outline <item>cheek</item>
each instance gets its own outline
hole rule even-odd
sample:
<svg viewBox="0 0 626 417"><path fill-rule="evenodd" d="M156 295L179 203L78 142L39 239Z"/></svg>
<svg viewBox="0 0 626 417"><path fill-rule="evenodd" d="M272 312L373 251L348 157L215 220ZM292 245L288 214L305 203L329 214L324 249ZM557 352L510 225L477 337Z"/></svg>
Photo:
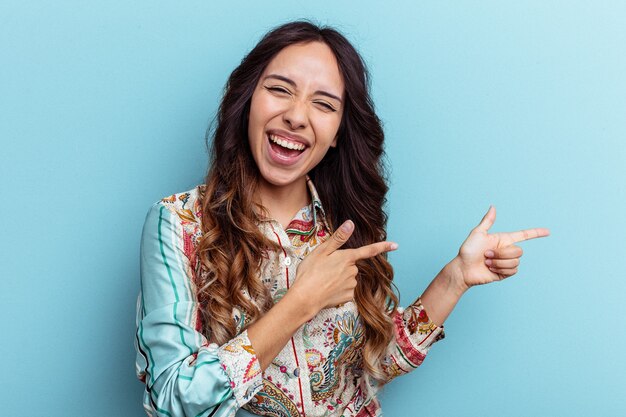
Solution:
<svg viewBox="0 0 626 417"><path fill-rule="evenodd" d="M274 99L267 94L260 92L259 94L255 94L251 100L250 119L261 122L266 122L277 115L281 110L281 104L279 100Z"/></svg>
<svg viewBox="0 0 626 417"><path fill-rule="evenodd" d="M321 118L317 120L314 125L314 129L316 133L316 137L320 139L323 138L324 146L336 146L336 142L335 139L337 135L339 128L341 120L341 116L332 115L332 116Z"/></svg>

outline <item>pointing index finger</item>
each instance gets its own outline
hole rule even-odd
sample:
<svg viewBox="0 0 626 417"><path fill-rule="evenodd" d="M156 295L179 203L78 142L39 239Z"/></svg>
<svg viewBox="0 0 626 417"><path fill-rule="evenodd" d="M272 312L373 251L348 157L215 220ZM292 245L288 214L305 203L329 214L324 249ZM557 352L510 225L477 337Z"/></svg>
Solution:
<svg viewBox="0 0 626 417"><path fill-rule="evenodd" d="M534 228L530 229L526 229L514 232L507 233L511 239L514 243L536 238L545 237L550 235L549 229L543 228Z"/></svg>
<svg viewBox="0 0 626 417"><path fill-rule="evenodd" d="M355 261L374 257L384 252L396 250L398 248L398 244L394 242L384 241L374 243L353 249L348 249L353 260Z"/></svg>

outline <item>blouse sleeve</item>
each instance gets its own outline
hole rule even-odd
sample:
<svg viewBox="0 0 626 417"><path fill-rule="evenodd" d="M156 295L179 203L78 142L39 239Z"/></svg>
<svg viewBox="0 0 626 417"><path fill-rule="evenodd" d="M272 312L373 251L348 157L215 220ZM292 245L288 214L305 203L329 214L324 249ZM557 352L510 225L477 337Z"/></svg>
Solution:
<svg viewBox="0 0 626 417"><path fill-rule="evenodd" d="M395 377L406 374L421 365L432 345L445 337L443 326L436 326L430 319L419 298L406 309L398 308L393 317L395 336L389 346L386 353L381 362L381 366L387 378L383 383L387 383Z"/></svg>
<svg viewBox="0 0 626 417"><path fill-rule="evenodd" d="M221 346L209 342L198 329L198 306L189 272L189 260L185 255L185 241L180 219L161 203L157 203L149 210L143 229L141 244L141 288L137 305L137 328L135 344L137 352L136 369L138 377L145 383L144 407L149 416L165 416L169 417L188 416L233 416L239 408L251 399L262 386L262 374L255 352L245 331Z"/></svg>

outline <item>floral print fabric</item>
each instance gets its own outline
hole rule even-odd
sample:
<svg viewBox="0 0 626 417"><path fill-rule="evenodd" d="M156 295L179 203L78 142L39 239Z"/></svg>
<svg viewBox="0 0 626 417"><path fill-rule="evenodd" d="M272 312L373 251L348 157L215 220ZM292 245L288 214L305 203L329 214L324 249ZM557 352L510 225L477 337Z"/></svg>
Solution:
<svg viewBox="0 0 626 417"><path fill-rule="evenodd" d="M200 331L198 306L194 291L194 261L192 252L201 234L200 227L199 186L191 191L171 196L155 204L148 215L142 239L142 290L139 297L137 328L137 374L147 384L143 403L150 416L233 416L240 407L254 414L269 416L378 416L382 414L375 394L381 384L366 379L362 366L362 349L365 343L364 327L355 303L350 302L338 307L324 309L300 328L266 370L262 373L245 328L248 323L244 314L238 308L233 307L233 319L237 324L238 336L222 346L208 343ZM298 265L313 250L330 236L331 230L325 219L324 210L312 182L307 180L312 203L302 208L284 230L276 220L267 219L258 224L263 233L282 248L262 261L260 278L269 290L275 302L282 298L294 282ZM432 323L418 299L404 310L399 308L392 318L395 325L395 338L390 344L380 365L386 376L385 383L418 367L422 363L431 345L444 337L443 328Z"/></svg>

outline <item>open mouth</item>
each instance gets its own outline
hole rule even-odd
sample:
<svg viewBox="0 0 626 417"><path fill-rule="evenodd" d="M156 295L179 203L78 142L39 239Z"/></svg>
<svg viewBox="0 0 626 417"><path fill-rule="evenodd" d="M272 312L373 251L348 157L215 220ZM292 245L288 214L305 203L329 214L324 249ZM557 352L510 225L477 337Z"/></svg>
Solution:
<svg viewBox="0 0 626 417"><path fill-rule="evenodd" d="M270 148L276 157L287 162L294 162L305 150L307 146L301 143L293 141L288 140L278 136L271 134L267 135L270 147Z"/></svg>

